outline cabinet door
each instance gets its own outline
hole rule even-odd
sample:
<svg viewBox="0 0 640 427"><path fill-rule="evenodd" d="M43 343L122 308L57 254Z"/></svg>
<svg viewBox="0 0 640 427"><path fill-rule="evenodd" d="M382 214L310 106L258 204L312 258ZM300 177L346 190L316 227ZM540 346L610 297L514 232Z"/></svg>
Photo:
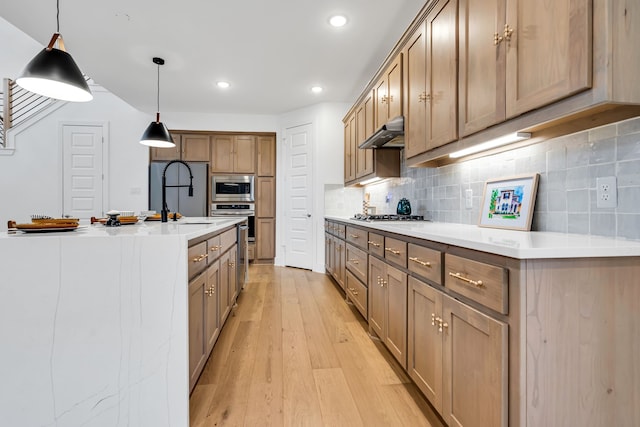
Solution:
<svg viewBox="0 0 640 427"><path fill-rule="evenodd" d="M257 172L258 176L275 176L276 164L276 153L275 136L258 136L257 141Z"/></svg>
<svg viewBox="0 0 640 427"><path fill-rule="evenodd" d="M229 251L220 257L220 271L219 292L218 299L219 307L218 311L219 315L219 325L223 325L230 311L231 306L230 305L229 282L229 259L230 261Z"/></svg>
<svg viewBox="0 0 640 427"><path fill-rule="evenodd" d="M204 321L206 348L206 354L210 353L218 337L220 324L218 323L219 319L218 312L218 300L219 290L220 272L219 261L216 261L212 264L210 264L207 270L208 281L204 299L205 299L205 308Z"/></svg>
<svg viewBox="0 0 640 427"><path fill-rule="evenodd" d="M205 304L205 292L207 288L207 273L203 272L189 283L189 310L188 308L189 327L188 331L189 335L189 362L190 390L194 386L205 363L206 359L205 350L204 316Z"/></svg>
<svg viewBox="0 0 640 427"><path fill-rule="evenodd" d="M233 172L253 174L255 170L256 137L251 135L239 135L234 138L234 144L233 163L234 165Z"/></svg>
<svg viewBox="0 0 640 427"><path fill-rule="evenodd" d="M176 145L175 147L166 148L150 147L150 161L167 161L179 159L181 158L181 135L179 134L171 133L171 137Z"/></svg>
<svg viewBox="0 0 640 427"><path fill-rule="evenodd" d="M182 160L189 161L199 161L208 162L210 159L210 141L208 135L183 134L181 138L182 156Z"/></svg>
<svg viewBox="0 0 640 427"><path fill-rule="evenodd" d="M408 303L408 349L407 372L437 411L442 413L442 397L443 393L442 362L443 353L442 344L442 338L434 319L442 312L442 293L414 278L409 276L408 282L409 286Z"/></svg>
<svg viewBox="0 0 640 427"><path fill-rule="evenodd" d="M427 66L427 83L428 87L427 100L427 145L430 150L455 140L458 134L457 103L457 0L438 0L437 4L427 17L426 22Z"/></svg>
<svg viewBox="0 0 640 427"><path fill-rule="evenodd" d="M356 123L357 127L356 134L356 141L354 145L354 150L356 153L356 177L359 178L365 176L374 172L374 163L373 165L374 150L370 149L359 149L358 146L368 138L373 132L373 95L370 93L356 109Z"/></svg>
<svg viewBox="0 0 640 427"><path fill-rule="evenodd" d="M405 89L406 97L405 104L406 108L405 115L405 156L409 158L427 151L426 128L426 59L425 25L423 23L409 40L403 54L405 75Z"/></svg>
<svg viewBox="0 0 640 427"><path fill-rule="evenodd" d="M387 297L387 288L385 285L385 263L374 257L369 256L368 294L369 302L369 328L374 331L379 338L384 342L385 334L385 309Z"/></svg>
<svg viewBox="0 0 640 427"><path fill-rule="evenodd" d="M334 270L336 279L342 288L345 289L346 283L346 245L344 241L340 239L334 238L334 246L335 250L334 255Z"/></svg>
<svg viewBox="0 0 640 427"><path fill-rule="evenodd" d="M406 347L407 333L407 274L391 266L386 265L386 279L385 284L387 297L386 316L386 334L384 342L389 350L399 362L402 367L406 369L407 363Z"/></svg>
<svg viewBox="0 0 640 427"><path fill-rule="evenodd" d="M211 151L211 160L210 164L211 172L218 173L226 173L233 172L233 146L234 148L233 136L229 135L217 135L212 138Z"/></svg>
<svg viewBox="0 0 640 427"><path fill-rule="evenodd" d="M591 0L559 0L541 3L537 0L516 0L507 2L507 31L513 30L508 41L504 41L506 48L506 116L510 118L550 103L591 87L592 55L592 39Z"/></svg>
<svg viewBox="0 0 640 427"><path fill-rule="evenodd" d="M259 177L256 181L257 185L256 198L256 217L264 217L271 218L275 217L275 206L276 202L275 197L275 178L271 177Z"/></svg>
<svg viewBox="0 0 640 427"><path fill-rule="evenodd" d="M491 318L447 296L443 296L443 345L444 353L443 364L444 372L443 417L449 426L479 427L484 426L507 426L508 392L508 326L504 323Z"/></svg>
<svg viewBox="0 0 640 427"><path fill-rule="evenodd" d="M234 305L238 295L239 289L238 291L237 268L237 245L234 245L229 251L229 272L229 279L228 283L229 289L230 303L229 301L230 307Z"/></svg>
<svg viewBox="0 0 640 427"><path fill-rule="evenodd" d="M333 255L332 239L331 235L329 233L325 233L325 268L333 277L332 264L332 253Z"/></svg>
<svg viewBox="0 0 640 427"><path fill-rule="evenodd" d="M459 0L459 112L460 128L463 137L505 120L505 58L506 46L501 42L494 42L492 34L501 37L505 18L505 0Z"/></svg>
<svg viewBox="0 0 640 427"><path fill-rule="evenodd" d="M383 76L374 87L375 104L375 129L377 129L388 121L388 101L387 103L388 95L388 83L386 77L387 76Z"/></svg>
<svg viewBox="0 0 640 427"><path fill-rule="evenodd" d="M353 181L356 177L356 154L355 150L356 134L356 115L354 113L348 117L345 123L344 144L344 162L345 182Z"/></svg>
<svg viewBox="0 0 640 427"><path fill-rule="evenodd" d="M271 218L255 218L256 236L256 255L257 259L273 259L275 256L275 219Z"/></svg>
<svg viewBox="0 0 640 427"><path fill-rule="evenodd" d="M400 52L390 65L387 71L388 93L387 102L388 108L387 115L387 119L391 119L402 115L402 55Z"/></svg>

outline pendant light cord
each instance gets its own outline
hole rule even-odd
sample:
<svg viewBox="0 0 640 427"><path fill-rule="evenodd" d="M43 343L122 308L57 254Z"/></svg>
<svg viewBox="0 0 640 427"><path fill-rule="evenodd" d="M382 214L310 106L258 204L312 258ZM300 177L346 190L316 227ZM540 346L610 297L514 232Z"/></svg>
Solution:
<svg viewBox="0 0 640 427"><path fill-rule="evenodd" d="M159 109L160 101L160 81L159 83L160 76L159 72L160 66L160 64L157 64L157 111L159 114L160 108Z"/></svg>
<svg viewBox="0 0 640 427"><path fill-rule="evenodd" d="M56 32L59 33L60 33L59 13L60 12L59 7L59 0L56 0L56 9L57 7L56 20L57 25L56 28L57 29Z"/></svg>

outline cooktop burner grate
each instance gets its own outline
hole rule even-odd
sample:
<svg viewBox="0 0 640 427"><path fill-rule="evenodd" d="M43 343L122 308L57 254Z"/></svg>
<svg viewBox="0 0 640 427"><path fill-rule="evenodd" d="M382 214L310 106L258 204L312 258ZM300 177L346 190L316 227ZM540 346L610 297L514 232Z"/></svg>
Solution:
<svg viewBox="0 0 640 427"><path fill-rule="evenodd" d="M424 221L424 216L420 215L411 215L389 214L382 214L370 215L356 214L353 218L357 220L368 221Z"/></svg>

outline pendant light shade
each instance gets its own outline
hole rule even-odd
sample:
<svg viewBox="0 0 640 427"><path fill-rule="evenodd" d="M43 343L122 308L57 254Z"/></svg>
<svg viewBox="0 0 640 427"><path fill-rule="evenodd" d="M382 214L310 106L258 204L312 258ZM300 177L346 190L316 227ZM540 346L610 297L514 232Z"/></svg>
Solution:
<svg viewBox="0 0 640 427"><path fill-rule="evenodd" d="M160 121L159 92L160 88L159 79L159 69L165 62L162 58L154 57L153 61L157 66L158 71L157 84L157 106L156 121L151 123L146 129L140 141L141 144L148 146L162 148L168 148L175 147L175 144L166 126Z"/></svg>
<svg viewBox="0 0 640 427"><path fill-rule="evenodd" d="M59 29L59 0L56 0L56 6L57 12L56 16L57 28L48 45L29 62L16 81L18 85L31 92L51 98L75 102L86 102L92 100L93 96L86 81L84 76L70 54L66 52L63 39ZM58 48L54 47L57 41Z"/></svg>

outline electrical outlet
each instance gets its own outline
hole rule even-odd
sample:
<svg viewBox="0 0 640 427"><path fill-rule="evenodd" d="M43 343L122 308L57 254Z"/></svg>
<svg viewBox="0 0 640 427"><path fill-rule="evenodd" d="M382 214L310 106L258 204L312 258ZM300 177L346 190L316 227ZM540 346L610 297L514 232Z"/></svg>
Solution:
<svg viewBox="0 0 640 427"><path fill-rule="evenodd" d="M610 177L603 177L597 178L596 182L596 186L597 208L617 208L617 185L615 175Z"/></svg>
<svg viewBox="0 0 640 427"><path fill-rule="evenodd" d="M472 209L472 204L473 190L471 189L466 189L465 192L465 208L468 209Z"/></svg>

